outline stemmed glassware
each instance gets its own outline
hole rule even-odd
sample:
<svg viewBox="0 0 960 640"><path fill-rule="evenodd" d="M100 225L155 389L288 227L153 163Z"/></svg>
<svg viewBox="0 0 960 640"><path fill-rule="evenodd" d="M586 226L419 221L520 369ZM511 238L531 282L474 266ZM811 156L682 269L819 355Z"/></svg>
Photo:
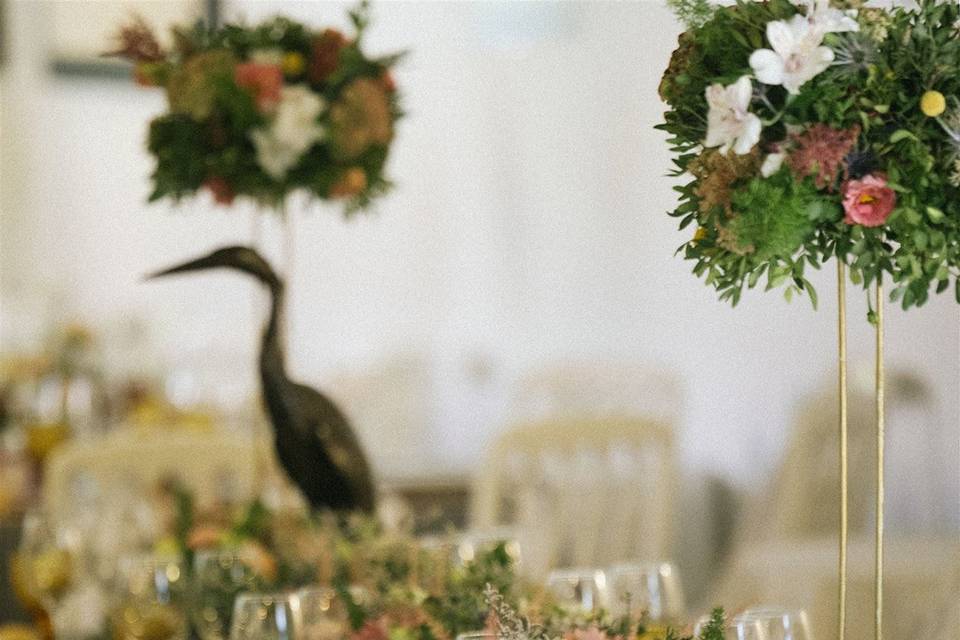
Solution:
<svg viewBox="0 0 960 640"><path fill-rule="evenodd" d="M231 625L230 640L301 640L303 636L303 620L299 595L295 593L243 593L236 598Z"/></svg>
<svg viewBox="0 0 960 640"><path fill-rule="evenodd" d="M194 569L189 610L192 623L201 640L224 640L229 636L231 620L236 596L240 593L254 589L256 582L256 575L249 565L245 563L237 551L204 550L196 553L194 560Z"/></svg>
<svg viewBox="0 0 960 640"><path fill-rule="evenodd" d="M17 553L13 581L30 602L31 608L47 612L56 637L67 640L95 635L102 631L102 616L107 603L104 594L87 570L88 558L82 538L73 528L57 528L42 511L32 511L24 518L23 533Z"/></svg>
<svg viewBox="0 0 960 640"><path fill-rule="evenodd" d="M614 615L620 617L628 616L632 620L642 620L649 623L666 624L679 622L685 614L685 606L683 593L678 572L671 563L639 563L619 564L607 569L606 576L610 597L609 608Z"/></svg>
<svg viewBox="0 0 960 640"><path fill-rule="evenodd" d="M300 602L302 625L302 640L339 640L347 635L348 623L348 616L345 608L333 589L325 587L310 587L301 589L297 592Z"/></svg>
<svg viewBox="0 0 960 640"><path fill-rule="evenodd" d="M572 569L553 570L547 578L547 588L557 600L559 604L582 613L593 613L605 607L609 600L607 577L604 571L597 569L576 568Z"/></svg>
<svg viewBox="0 0 960 640"><path fill-rule="evenodd" d="M186 579L181 560L177 557L165 557L142 554L129 556L121 560L118 584L119 604L111 616L112 636L117 640L186 640L188 636L188 623L185 611Z"/></svg>
<svg viewBox="0 0 960 640"><path fill-rule="evenodd" d="M810 627L806 613L801 610L794 610L772 607L761 607L747 610L735 617L732 621L732 627L737 635L731 636L737 640L811 640Z"/></svg>
<svg viewBox="0 0 960 640"><path fill-rule="evenodd" d="M759 607L746 610L729 621L725 631L725 640L813 640L807 615L803 610L792 610L774 607ZM709 618L703 617L694 628L694 637L699 637Z"/></svg>

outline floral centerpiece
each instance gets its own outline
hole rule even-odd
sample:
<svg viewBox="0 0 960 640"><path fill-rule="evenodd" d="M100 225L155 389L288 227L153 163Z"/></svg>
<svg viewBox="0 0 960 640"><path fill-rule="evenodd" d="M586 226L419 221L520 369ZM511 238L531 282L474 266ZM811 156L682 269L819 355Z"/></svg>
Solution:
<svg viewBox="0 0 960 640"><path fill-rule="evenodd" d="M938 294L953 284L960 302L960 8L955 1L920 0L916 8L862 8L860 0L740 1L731 6L715 7L706 0L669 0L686 26L660 85L660 95L670 107L660 128L669 133L677 174L692 178L677 189L681 200L671 215L697 231L681 248L685 258L695 262L694 272L718 290L721 299L737 304L743 291L765 281L767 290L786 284L786 297L802 291L817 299L806 273L834 256L850 266L850 278L866 287L887 273L895 283L890 296L905 308L924 304L933 288Z"/></svg>
<svg viewBox="0 0 960 640"><path fill-rule="evenodd" d="M316 31L288 19L278 17L253 27L230 25L212 31L200 24L191 29L175 28L172 48L166 50L142 19L120 30L118 48L110 54L133 61L137 82L165 90L168 110L150 123L148 147L156 161L151 201L169 197L176 201L206 188L220 204L229 204L238 196L245 196L267 206L280 207L288 193L299 189L320 200L346 200L348 212L359 209L390 186L383 172L400 107L390 69L399 57L371 58L362 49L362 35L367 22L366 4L350 14L356 31L352 38L332 28Z"/></svg>

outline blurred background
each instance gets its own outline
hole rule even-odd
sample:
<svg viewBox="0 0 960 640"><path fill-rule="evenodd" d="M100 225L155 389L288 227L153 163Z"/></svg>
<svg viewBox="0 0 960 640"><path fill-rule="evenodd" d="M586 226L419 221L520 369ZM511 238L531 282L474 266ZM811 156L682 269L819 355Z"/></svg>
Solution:
<svg viewBox="0 0 960 640"><path fill-rule="evenodd" d="M835 512L836 278L832 264L813 276L821 306L750 291L735 310L720 302L673 252L689 237L665 214L674 204L667 146L655 126L664 110L655 90L681 28L662 2L379 2L366 44L374 53L410 50L395 74L405 109L388 167L397 188L371 211L345 220L338 209L292 200L285 222L245 204L218 208L207 195L180 205L146 204L152 163L144 148L147 121L163 110L163 92L140 87L94 54L133 7L155 23L188 20L212 8L205 2L107 2L8 0L2 3L0 83L0 354L3 364L3 474L0 508L8 548L24 510L40 496L36 463L56 447L94 441L131 426L220 432L238 440L257 433L256 349L266 296L250 281L224 272L147 284L144 274L224 244L253 243L274 258L289 279L288 364L295 378L331 392L352 416L383 489L425 529L493 523L494 478L511 468L497 447L525 425L558 416L650 418L669 426L667 484L650 490L642 472L619 497L665 495L672 532L654 552L679 564L691 603L755 601L791 582L777 562L811 572L822 564L823 587L810 588L809 608L833 592ZM909 313L888 309L886 342L889 379L888 523L892 572L920 572L935 594L956 583L960 534L960 307L946 294ZM863 291L849 286L853 441L854 530L865 535L852 554L867 576L872 496L870 462L873 337ZM256 21L279 12L314 25L346 26L346 3L225 0L213 5L223 19ZM576 554L553 551L543 566L570 563ZM616 461L594 460L601 473L616 474Z"/></svg>

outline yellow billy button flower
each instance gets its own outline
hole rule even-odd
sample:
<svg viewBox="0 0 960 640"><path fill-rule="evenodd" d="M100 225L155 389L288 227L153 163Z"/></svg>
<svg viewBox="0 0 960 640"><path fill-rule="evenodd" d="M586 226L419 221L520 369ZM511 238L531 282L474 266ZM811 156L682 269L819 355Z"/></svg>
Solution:
<svg viewBox="0 0 960 640"><path fill-rule="evenodd" d="M925 92L921 99L920 106L923 113L929 117L936 117L942 114L946 109L946 100L943 94L938 91L931 90Z"/></svg>
<svg viewBox="0 0 960 640"><path fill-rule="evenodd" d="M281 67L285 76L299 76L304 72L306 65L305 60L303 55L297 52L288 52L283 55Z"/></svg>

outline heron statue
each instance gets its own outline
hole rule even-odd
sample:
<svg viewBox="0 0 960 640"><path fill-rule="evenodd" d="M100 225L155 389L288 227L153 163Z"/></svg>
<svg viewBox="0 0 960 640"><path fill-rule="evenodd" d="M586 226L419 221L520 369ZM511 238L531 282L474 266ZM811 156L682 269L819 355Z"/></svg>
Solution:
<svg viewBox="0 0 960 640"><path fill-rule="evenodd" d="M370 468L358 441L344 415L328 397L316 390L291 380L286 374L284 352L280 332L283 305L284 285L266 260L254 249L242 246L232 246L219 249L208 255L152 274L150 278L218 268L232 269L253 276L270 291L271 299L270 314L263 332L259 362L263 399L274 429L274 443L279 460L291 480L300 488L313 509L371 512L374 508L374 489Z"/></svg>

